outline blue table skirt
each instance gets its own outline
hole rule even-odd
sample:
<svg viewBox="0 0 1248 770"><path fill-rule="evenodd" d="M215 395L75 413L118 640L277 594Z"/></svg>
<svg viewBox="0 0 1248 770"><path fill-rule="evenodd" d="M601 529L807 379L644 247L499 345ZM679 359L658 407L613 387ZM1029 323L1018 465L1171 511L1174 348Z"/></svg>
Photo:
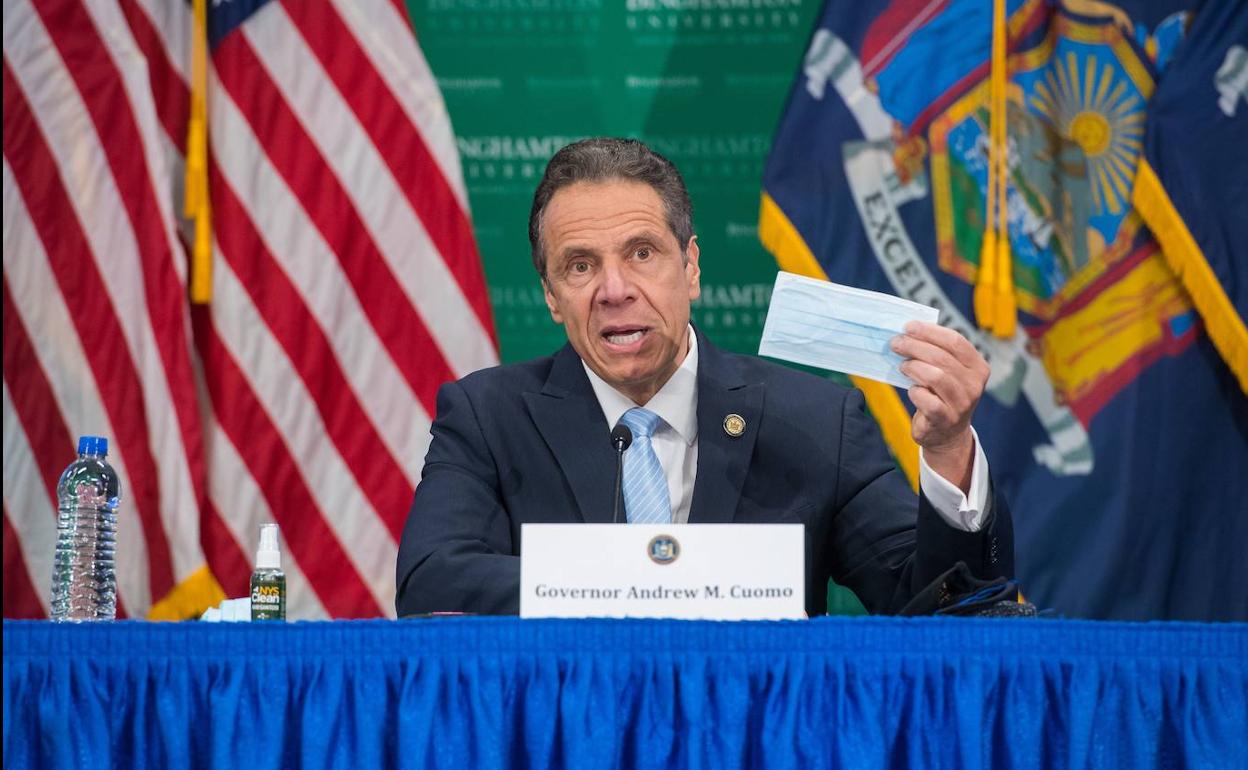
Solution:
<svg viewBox="0 0 1248 770"><path fill-rule="evenodd" d="M491 618L274 624L118 623L83 625L4 621L4 767L225 767L251 769L297 767L542 768L925 767L1063 768L1248 767L1248 625L1098 623L1057 620L829 618L803 622L537 621Z"/></svg>

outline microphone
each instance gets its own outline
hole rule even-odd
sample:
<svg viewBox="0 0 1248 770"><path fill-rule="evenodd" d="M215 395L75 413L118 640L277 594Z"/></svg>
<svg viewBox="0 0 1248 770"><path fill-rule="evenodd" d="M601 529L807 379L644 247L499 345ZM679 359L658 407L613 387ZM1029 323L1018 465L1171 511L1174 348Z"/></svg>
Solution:
<svg viewBox="0 0 1248 770"><path fill-rule="evenodd" d="M625 425L617 424L611 432L611 442L617 454L617 471L615 479L615 486L613 523L619 524L619 517L622 504L622 485L623 453L631 445L633 438L631 430Z"/></svg>

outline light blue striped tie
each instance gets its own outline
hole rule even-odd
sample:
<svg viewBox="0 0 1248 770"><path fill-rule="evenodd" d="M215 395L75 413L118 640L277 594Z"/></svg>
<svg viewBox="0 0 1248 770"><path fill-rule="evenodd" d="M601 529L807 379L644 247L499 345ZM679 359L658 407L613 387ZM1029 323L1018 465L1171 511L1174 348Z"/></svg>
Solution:
<svg viewBox="0 0 1248 770"><path fill-rule="evenodd" d="M621 417L620 423L628 427L633 435L633 442L624 455L623 491L628 523L669 523L671 519L671 507L666 478L651 443L651 437L660 420L658 415L646 409L638 407L629 410Z"/></svg>

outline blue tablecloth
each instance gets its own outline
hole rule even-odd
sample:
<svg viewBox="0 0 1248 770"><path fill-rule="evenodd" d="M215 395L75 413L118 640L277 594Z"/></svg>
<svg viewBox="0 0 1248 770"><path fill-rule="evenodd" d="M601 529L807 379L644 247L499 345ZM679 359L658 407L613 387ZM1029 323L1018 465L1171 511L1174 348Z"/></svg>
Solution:
<svg viewBox="0 0 1248 770"><path fill-rule="evenodd" d="M3 623L5 767L278 767L577 768L889 767L1030 768L1248 767L1248 625L1094 623L1056 620L829 618L805 622L545 621L488 618L276 624L119 623L76 625L13 621Z"/></svg>

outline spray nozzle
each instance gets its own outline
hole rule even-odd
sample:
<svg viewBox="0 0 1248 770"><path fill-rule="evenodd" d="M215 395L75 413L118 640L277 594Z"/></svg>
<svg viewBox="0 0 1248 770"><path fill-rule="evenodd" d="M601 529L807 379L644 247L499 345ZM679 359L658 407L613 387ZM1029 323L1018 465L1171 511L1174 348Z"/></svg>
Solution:
<svg viewBox="0 0 1248 770"><path fill-rule="evenodd" d="M260 541L256 559L256 569L281 569L281 554L278 539L278 526L274 524L263 524L260 531Z"/></svg>

